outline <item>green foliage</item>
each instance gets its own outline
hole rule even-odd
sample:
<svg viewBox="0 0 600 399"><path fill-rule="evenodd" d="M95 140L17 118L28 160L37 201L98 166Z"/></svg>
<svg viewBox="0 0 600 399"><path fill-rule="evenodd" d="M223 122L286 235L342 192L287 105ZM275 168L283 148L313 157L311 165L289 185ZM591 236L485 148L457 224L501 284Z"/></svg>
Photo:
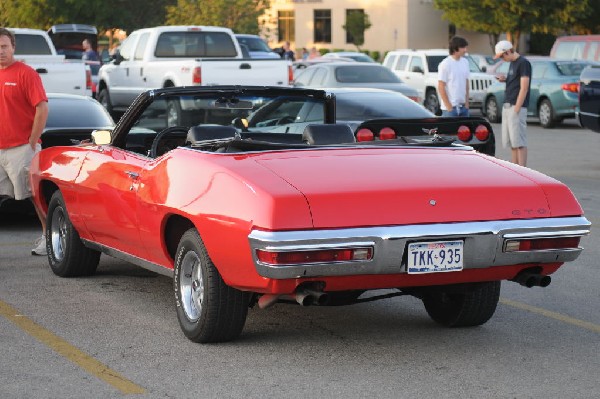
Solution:
<svg viewBox="0 0 600 399"><path fill-rule="evenodd" d="M208 25L228 27L238 33L259 34L259 24L258 19L270 5L269 0L177 0L175 5L167 7L166 23L172 25Z"/></svg>
<svg viewBox="0 0 600 399"><path fill-rule="evenodd" d="M346 20L346 24L342 26L345 31L351 36L352 42L356 47L359 52L361 47L364 43L364 32L371 27L369 16L361 10L348 10Z"/></svg>
<svg viewBox="0 0 600 399"><path fill-rule="evenodd" d="M598 3L598 0L505 0L501 1L495 0L434 0L434 6L444 12L443 17L459 28L496 35L506 33L508 39L517 46L521 33L558 33L584 19L592 10L591 2Z"/></svg>
<svg viewBox="0 0 600 399"><path fill-rule="evenodd" d="M372 51L370 54L371 58L375 59L374 60L379 62L381 59L381 53L378 51Z"/></svg>

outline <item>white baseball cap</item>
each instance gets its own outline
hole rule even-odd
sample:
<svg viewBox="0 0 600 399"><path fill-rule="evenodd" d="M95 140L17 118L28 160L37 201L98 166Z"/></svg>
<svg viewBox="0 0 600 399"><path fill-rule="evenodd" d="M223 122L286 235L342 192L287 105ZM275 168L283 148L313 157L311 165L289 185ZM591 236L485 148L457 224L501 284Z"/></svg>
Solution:
<svg viewBox="0 0 600 399"><path fill-rule="evenodd" d="M513 46L511 42L506 40L502 40L495 45L495 54L494 59L497 59L501 57L503 53L513 48Z"/></svg>

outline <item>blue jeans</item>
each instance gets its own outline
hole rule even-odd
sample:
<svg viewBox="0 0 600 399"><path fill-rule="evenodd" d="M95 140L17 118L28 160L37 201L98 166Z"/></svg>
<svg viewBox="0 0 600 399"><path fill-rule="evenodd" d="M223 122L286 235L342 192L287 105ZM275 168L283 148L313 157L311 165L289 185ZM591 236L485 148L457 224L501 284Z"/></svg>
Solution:
<svg viewBox="0 0 600 399"><path fill-rule="evenodd" d="M451 111L442 110L442 117L468 117L469 115L469 109L463 106L454 106Z"/></svg>

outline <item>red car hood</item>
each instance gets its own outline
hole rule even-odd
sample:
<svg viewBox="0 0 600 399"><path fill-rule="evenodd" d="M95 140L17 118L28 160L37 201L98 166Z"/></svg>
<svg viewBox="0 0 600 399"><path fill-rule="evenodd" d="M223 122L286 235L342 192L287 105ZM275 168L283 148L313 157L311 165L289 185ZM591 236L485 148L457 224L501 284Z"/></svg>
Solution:
<svg viewBox="0 0 600 399"><path fill-rule="evenodd" d="M549 217L581 215L582 210L569 189L561 183L540 173L471 151L428 149L389 149L380 149L303 151L299 154L288 153L269 157L257 157L256 162L269 169L300 191L307 199L315 228L409 224Z"/></svg>

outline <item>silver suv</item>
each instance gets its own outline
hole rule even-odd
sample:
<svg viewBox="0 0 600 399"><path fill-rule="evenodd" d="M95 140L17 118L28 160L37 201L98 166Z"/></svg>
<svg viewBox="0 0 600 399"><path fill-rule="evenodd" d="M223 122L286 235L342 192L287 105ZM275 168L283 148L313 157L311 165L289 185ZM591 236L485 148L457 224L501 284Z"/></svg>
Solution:
<svg viewBox="0 0 600 399"><path fill-rule="evenodd" d="M435 113L440 113L440 101L437 94L438 78L438 66L441 61L449 55L448 49L434 49L430 50L400 50L390 51L386 56L383 62L383 65L393 71L404 82L418 91L420 97L424 99L423 105L431 111ZM470 108L482 108L486 89L493 84L493 76L481 72L474 60L467 56L471 70L470 78L469 101Z"/></svg>

